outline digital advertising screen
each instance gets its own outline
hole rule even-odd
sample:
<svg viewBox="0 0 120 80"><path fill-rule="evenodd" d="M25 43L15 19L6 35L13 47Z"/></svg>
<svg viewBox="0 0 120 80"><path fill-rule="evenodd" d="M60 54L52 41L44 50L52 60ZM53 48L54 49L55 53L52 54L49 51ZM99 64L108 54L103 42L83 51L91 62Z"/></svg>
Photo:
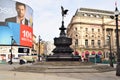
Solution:
<svg viewBox="0 0 120 80"><path fill-rule="evenodd" d="M17 45L24 46L32 47L32 43L33 31L33 12L32 8L25 4L20 2L18 2L11 0L0 0L0 45L9 45L13 44ZM13 43L11 42L12 40L13 42Z"/></svg>

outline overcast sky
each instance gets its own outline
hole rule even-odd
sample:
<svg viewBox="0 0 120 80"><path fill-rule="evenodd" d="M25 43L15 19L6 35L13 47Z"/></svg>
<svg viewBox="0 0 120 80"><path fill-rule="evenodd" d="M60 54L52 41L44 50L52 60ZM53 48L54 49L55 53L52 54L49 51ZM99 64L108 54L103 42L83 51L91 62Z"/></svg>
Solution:
<svg viewBox="0 0 120 80"><path fill-rule="evenodd" d="M61 12L61 6L65 7L64 8L69 10L67 15L66 16L64 20L65 20L65 26L66 28L68 24L69 24L72 17L75 13L77 9L82 8L90 8L104 10L114 11L115 9L115 2L117 2L118 9L120 10L120 0L14 0L17 1L22 2L26 4L32 8L34 12L33 13L33 33L36 35L37 39L40 34L42 40L49 41L54 41L52 40L56 37L59 37L60 30L59 29L61 26L61 19L62 21Z"/></svg>

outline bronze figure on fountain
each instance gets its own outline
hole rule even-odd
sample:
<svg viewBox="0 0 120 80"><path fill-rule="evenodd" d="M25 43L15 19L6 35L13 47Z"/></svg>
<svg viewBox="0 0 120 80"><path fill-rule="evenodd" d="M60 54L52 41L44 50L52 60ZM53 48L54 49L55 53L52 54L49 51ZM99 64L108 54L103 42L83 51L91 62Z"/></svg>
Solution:
<svg viewBox="0 0 120 80"><path fill-rule="evenodd" d="M47 56L46 60L49 61L79 61L80 60L80 56L78 55L76 56L72 54L73 50L70 46L72 43L72 38L69 38L67 37L65 32L66 28L64 26L64 18L68 11L67 9L63 10L65 9L61 6L62 16L62 25L59 29L60 31L60 35L57 39L57 37L54 38L54 45L56 46L55 49L54 48L52 52L54 53L54 54L50 56Z"/></svg>

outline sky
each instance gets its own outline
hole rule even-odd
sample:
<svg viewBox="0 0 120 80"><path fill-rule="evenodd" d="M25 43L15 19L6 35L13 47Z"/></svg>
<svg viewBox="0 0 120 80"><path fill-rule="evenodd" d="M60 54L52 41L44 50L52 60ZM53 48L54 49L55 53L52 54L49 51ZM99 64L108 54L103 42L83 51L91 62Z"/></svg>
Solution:
<svg viewBox="0 0 120 80"><path fill-rule="evenodd" d="M54 41L55 36L56 37L59 37L60 32L59 28L61 27L62 16L61 15L61 6L65 7L64 8L64 9L68 9L69 10L67 14L64 19L64 20L65 25L66 29L71 20L77 9L84 8L88 8L104 10L113 11L115 10L115 2L117 2L118 9L120 10L120 0L15 0L13 1L18 1L26 4L32 8L33 10L33 32L35 36L36 34L37 40L39 35L40 35L41 39L44 41Z"/></svg>

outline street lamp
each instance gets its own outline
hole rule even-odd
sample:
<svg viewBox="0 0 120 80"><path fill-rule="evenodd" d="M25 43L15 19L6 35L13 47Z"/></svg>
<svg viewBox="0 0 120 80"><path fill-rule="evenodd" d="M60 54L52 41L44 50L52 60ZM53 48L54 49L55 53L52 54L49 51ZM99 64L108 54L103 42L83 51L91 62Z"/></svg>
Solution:
<svg viewBox="0 0 120 80"><path fill-rule="evenodd" d="M13 40L13 36L11 36L11 47L10 51L11 53L10 60L10 64L13 64L12 59L12 50Z"/></svg>
<svg viewBox="0 0 120 80"><path fill-rule="evenodd" d="M111 37L109 33L108 37L110 50L109 58L110 62L110 66L113 67L113 65L112 58L113 60L111 49Z"/></svg>
<svg viewBox="0 0 120 80"><path fill-rule="evenodd" d="M117 52L117 61L116 72L116 76L120 76L120 57L119 44L119 40L118 27L118 18L119 12L116 6L115 10L115 14L116 26L116 40Z"/></svg>
<svg viewBox="0 0 120 80"><path fill-rule="evenodd" d="M39 47L38 52L38 61L40 61L40 41L43 39L40 38L40 34L39 36L39 42L38 40L39 44L39 45L38 49Z"/></svg>

